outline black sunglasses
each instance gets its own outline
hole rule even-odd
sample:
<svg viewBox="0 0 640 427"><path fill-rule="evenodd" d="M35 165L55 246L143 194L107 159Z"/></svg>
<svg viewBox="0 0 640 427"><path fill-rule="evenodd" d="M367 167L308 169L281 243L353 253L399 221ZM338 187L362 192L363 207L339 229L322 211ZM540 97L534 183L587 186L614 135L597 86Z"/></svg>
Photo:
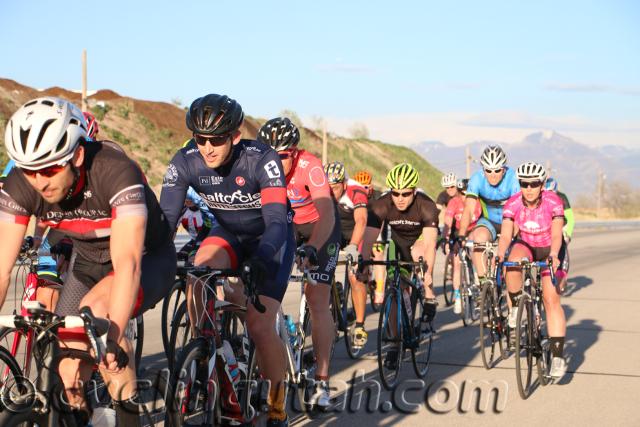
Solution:
<svg viewBox="0 0 640 427"><path fill-rule="evenodd" d="M484 169L485 173L490 174L497 174L499 173L504 169L500 168L498 169Z"/></svg>
<svg viewBox="0 0 640 427"><path fill-rule="evenodd" d="M395 191L393 191L391 192L394 197L401 197L405 198L410 197L413 193L413 191L408 191L400 193L401 192Z"/></svg>
<svg viewBox="0 0 640 427"><path fill-rule="evenodd" d="M523 188L536 188L542 186L543 183L541 181L537 181L529 182L519 181L520 187Z"/></svg>
<svg viewBox="0 0 640 427"><path fill-rule="evenodd" d="M230 135L216 136L215 137L211 136L205 136L194 134L194 138L198 146L205 146L208 141L212 146L219 146L225 144L230 137Z"/></svg>

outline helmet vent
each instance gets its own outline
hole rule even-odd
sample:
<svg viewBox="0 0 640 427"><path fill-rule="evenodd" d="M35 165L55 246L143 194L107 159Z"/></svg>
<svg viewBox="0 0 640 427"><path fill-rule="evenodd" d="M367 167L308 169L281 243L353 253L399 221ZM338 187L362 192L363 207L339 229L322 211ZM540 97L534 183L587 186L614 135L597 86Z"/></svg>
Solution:
<svg viewBox="0 0 640 427"><path fill-rule="evenodd" d="M53 102L50 100L43 100L41 103L45 105L52 106L54 106L54 102Z"/></svg>
<svg viewBox="0 0 640 427"><path fill-rule="evenodd" d="M58 144L57 144L55 152L61 152L64 147L67 137L67 132L65 132L61 138Z"/></svg>
<svg viewBox="0 0 640 427"><path fill-rule="evenodd" d="M20 128L20 141L23 153L24 152L26 152L27 143L31 128L27 129L27 130Z"/></svg>
<svg viewBox="0 0 640 427"><path fill-rule="evenodd" d="M27 107L35 104L39 101L37 99L26 103L23 107Z"/></svg>

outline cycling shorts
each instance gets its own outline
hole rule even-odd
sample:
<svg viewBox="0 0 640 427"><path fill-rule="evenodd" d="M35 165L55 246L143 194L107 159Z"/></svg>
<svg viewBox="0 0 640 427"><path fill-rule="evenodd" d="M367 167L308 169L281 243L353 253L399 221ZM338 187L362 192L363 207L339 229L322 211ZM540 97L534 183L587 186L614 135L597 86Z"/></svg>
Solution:
<svg viewBox="0 0 640 427"><path fill-rule="evenodd" d="M295 238L292 224L287 225L287 238L284 244L271 260L266 260L267 276L263 283L259 283L257 289L258 293L281 302L286 291L294 260L295 250ZM210 231L208 237L202 242L201 247L215 245L223 248L227 253L231 262L231 268L236 269L246 260L253 256L259 244L259 237L251 236L237 236L227 230L217 223Z"/></svg>
<svg viewBox="0 0 640 427"><path fill-rule="evenodd" d="M136 317L154 306L168 294L174 282L176 270L176 253L173 241L169 241L154 251L143 253L141 267L141 282L134 310L132 317ZM101 264L84 259L73 249L67 278L60 294L55 313L61 316L77 314L82 298L99 282L104 278L113 274L113 267L110 261Z"/></svg>
<svg viewBox="0 0 640 427"><path fill-rule="evenodd" d="M488 229L491 235L491 241L495 241L498 235L501 231L501 224L496 223L489 220L483 217L478 220L474 228L475 229L482 227Z"/></svg>
<svg viewBox="0 0 640 427"><path fill-rule="evenodd" d="M331 285L334 276L339 254L342 236L339 224L339 220L336 215L336 224L332 232L327 240L321 248L318 248L318 268L314 270L310 271L311 278L319 283ZM295 224L296 238L298 246L307 241L310 237L315 223L306 223L304 224Z"/></svg>
<svg viewBox="0 0 640 427"><path fill-rule="evenodd" d="M512 249L516 246L523 246L528 252L528 258L533 261L545 261L548 259L550 252L550 247L533 247L524 241L516 238L511 244L507 254L507 258ZM568 262L564 262L567 257L567 250L566 243L563 241L562 245L559 252L558 257L560 264L558 270L563 272L564 274L568 273ZM542 275L547 277L549 274L548 269L544 269Z"/></svg>

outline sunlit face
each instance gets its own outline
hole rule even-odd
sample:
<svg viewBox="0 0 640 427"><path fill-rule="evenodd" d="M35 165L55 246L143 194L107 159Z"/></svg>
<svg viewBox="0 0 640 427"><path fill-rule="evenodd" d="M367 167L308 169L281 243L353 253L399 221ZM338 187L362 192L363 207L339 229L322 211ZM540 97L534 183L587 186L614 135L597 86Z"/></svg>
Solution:
<svg viewBox="0 0 640 427"><path fill-rule="evenodd" d="M63 165L56 165L41 169L42 170L33 171L22 169L23 175L29 183L42 197L47 203L58 203L64 199L70 191L74 181L74 174L71 166L71 162L77 167L81 166L84 158L84 148L81 146L77 148L72 160Z"/></svg>
<svg viewBox="0 0 640 427"><path fill-rule="evenodd" d="M335 199L336 200L340 200L340 199L346 190L346 184L343 182L339 183L330 184L330 186L331 190Z"/></svg>
<svg viewBox="0 0 640 427"><path fill-rule="evenodd" d="M285 176L289 175L293 167L293 165L297 156L298 152L297 148L294 147L287 150L283 150L278 152L283 168Z"/></svg>
<svg viewBox="0 0 640 427"><path fill-rule="evenodd" d="M484 169L484 174L486 178L490 185L495 186L499 184L502 179L503 178L505 169L503 168L493 170L489 169Z"/></svg>
<svg viewBox="0 0 640 427"><path fill-rule="evenodd" d="M391 196L392 200L396 208L401 212L407 210L413 201L415 197L415 189L401 189L399 190L391 190Z"/></svg>
<svg viewBox="0 0 640 427"><path fill-rule="evenodd" d="M520 181L520 185L521 189L524 199L527 203L533 203L537 201L541 194L543 185L543 181L527 182Z"/></svg>
<svg viewBox="0 0 640 427"><path fill-rule="evenodd" d="M224 164L229 160L233 145L237 144L240 139L240 131L236 131L231 134L223 136L213 136L194 134L194 137L199 151L207 167L212 168L217 168Z"/></svg>
<svg viewBox="0 0 640 427"><path fill-rule="evenodd" d="M456 186L451 186L446 188L446 192L449 197L454 197L457 195L458 191Z"/></svg>

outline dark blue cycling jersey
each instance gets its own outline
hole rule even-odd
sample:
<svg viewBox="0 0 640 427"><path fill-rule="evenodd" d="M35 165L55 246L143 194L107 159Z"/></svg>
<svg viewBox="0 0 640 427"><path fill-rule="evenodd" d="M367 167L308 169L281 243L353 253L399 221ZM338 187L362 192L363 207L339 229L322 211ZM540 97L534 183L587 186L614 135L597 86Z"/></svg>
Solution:
<svg viewBox="0 0 640 427"><path fill-rule="evenodd" d="M182 210L188 187L192 186L217 219L219 225L242 241L249 241L261 236L256 255L265 260L270 260L283 246L287 237L287 224L291 223L293 214L287 202L285 175L278 154L269 146L256 141L243 139L233 147L230 161L216 169L207 167L195 144L190 144L178 151L169 165L163 181L160 204L173 230L176 227Z"/></svg>
<svg viewBox="0 0 640 427"><path fill-rule="evenodd" d="M513 169L505 167L505 171L502 179L498 185L492 186L485 177L484 172L480 170L474 173L469 181L466 196L474 198L479 198L482 203L483 216L494 223L498 224L502 224L502 210L503 206L509 198L520 191L520 187L515 173Z"/></svg>

